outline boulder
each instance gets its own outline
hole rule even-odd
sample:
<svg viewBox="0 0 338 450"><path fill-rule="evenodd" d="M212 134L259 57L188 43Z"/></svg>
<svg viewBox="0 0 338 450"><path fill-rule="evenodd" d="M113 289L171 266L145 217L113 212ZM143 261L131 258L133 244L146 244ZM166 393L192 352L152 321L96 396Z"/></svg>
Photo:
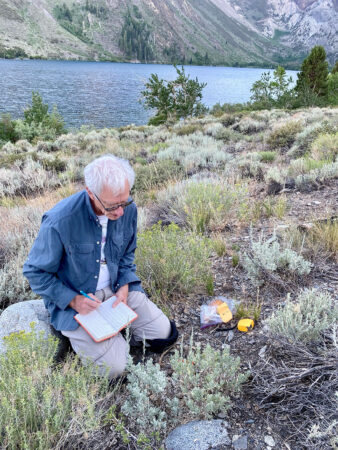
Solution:
<svg viewBox="0 0 338 450"><path fill-rule="evenodd" d="M35 330L38 332L42 331L45 333L46 339L50 334L58 338L58 347L56 355L56 360L62 359L70 348L69 339L64 336L50 325L50 316L42 300L29 300L10 305L9 307L4 310L0 317L0 353L6 353L6 347L3 338L14 332L25 331L30 333L31 329L30 323L35 322Z"/></svg>
<svg viewBox="0 0 338 450"><path fill-rule="evenodd" d="M206 420L202 421L194 421L180 426L173 430L168 436L165 442L166 450L204 450L220 448L231 444L227 429L228 423L222 420Z"/></svg>

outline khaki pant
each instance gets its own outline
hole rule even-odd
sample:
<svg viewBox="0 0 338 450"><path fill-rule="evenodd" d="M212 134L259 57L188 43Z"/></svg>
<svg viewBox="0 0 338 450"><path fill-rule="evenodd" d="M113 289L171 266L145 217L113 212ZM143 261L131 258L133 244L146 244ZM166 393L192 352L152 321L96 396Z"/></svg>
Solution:
<svg viewBox="0 0 338 450"><path fill-rule="evenodd" d="M80 325L76 330L72 331L65 330L60 332L65 336L69 338L73 349L80 357L84 363L89 360L99 367L101 373L108 373L111 379L121 374L124 370L126 365L128 353L128 345L126 341L120 333L113 337L97 344ZM128 294L127 304L138 314L138 318L130 325L131 336L132 340L141 342L145 339L165 339L169 337L171 330L171 326L169 321L162 311L141 292L137 291L133 291ZM95 294L98 298L103 301L114 294L109 288L95 292Z"/></svg>

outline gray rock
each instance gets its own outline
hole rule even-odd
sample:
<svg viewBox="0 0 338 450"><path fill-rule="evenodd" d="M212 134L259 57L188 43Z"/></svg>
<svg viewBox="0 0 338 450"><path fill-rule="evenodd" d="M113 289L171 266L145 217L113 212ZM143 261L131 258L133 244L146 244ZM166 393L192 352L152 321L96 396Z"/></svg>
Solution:
<svg viewBox="0 0 338 450"><path fill-rule="evenodd" d="M169 434L165 442L166 448L168 450L204 450L213 449L223 445L230 445L231 441L228 435L227 427L228 423L222 420L211 420L207 421L194 421L178 427Z"/></svg>
<svg viewBox="0 0 338 450"><path fill-rule="evenodd" d="M267 434L264 438L264 441L268 446L273 447L275 446L275 442L272 436L268 435Z"/></svg>
<svg viewBox="0 0 338 450"><path fill-rule="evenodd" d="M50 324L50 317L48 312L46 309L42 300L28 300L11 305L3 311L0 317L0 353L6 353L6 347L3 339L4 337L16 332L23 331L30 332L31 328L30 323L35 322L35 329L38 333L42 330L45 334L46 338L51 334L59 339L59 343L56 358L57 360L61 359L70 347L69 340L59 332L55 330Z"/></svg>
<svg viewBox="0 0 338 450"><path fill-rule="evenodd" d="M259 357L264 358L267 347L267 345L264 346L260 349L259 354L258 352Z"/></svg>
<svg viewBox="0 0 338 450"><path fill-rule="evenodd" d="M234 332L235 331L231 330L228 332L227 341L230 342L233 340L234 336Z"/></svg>
<svg viewBox="0 0 338 450"><path fill-rule="evenodd" d="M233 447L237 450L246 450L248 445L248 439L246 435L245 435L238 438L232 442Z"/></svg>

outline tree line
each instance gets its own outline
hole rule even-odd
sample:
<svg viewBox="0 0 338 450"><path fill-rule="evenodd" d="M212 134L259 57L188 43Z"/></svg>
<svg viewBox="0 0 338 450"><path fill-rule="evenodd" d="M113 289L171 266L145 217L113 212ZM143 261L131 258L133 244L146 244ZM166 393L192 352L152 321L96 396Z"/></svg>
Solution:
<svg viewBox="0 0 338 450"><path fill-rule="evenodd" d="M138 9L137 10L137 17L133 17L129 9L128 9L124 19L124 23L121 31L121 35L119 41L119 47L128 58L135 58L141 61L146 62L153 60L154 56L150 41L150 37L151 33L149 25L144 21Z"/></svg>

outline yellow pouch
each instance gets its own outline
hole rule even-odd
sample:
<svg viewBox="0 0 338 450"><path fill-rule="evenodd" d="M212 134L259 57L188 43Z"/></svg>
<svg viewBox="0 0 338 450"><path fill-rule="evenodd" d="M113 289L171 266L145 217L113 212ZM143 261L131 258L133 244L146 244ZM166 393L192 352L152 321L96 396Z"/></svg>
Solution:
<svg viewBox="0 0 338 450"><path fill-rule="evenodd" d="M221 305L217 306L217 312L220 316L223 322L226 323L232 320L233 316L231 311L228 306L224 301Z"/></svg>
<svg viewBox="0 0 338 450"><path fill-rule="evenodd" d="M254 321L251 319L242 319L240 320L239 321L237 327L239 331L246 332L247 332L254 328Z"/></svg>

